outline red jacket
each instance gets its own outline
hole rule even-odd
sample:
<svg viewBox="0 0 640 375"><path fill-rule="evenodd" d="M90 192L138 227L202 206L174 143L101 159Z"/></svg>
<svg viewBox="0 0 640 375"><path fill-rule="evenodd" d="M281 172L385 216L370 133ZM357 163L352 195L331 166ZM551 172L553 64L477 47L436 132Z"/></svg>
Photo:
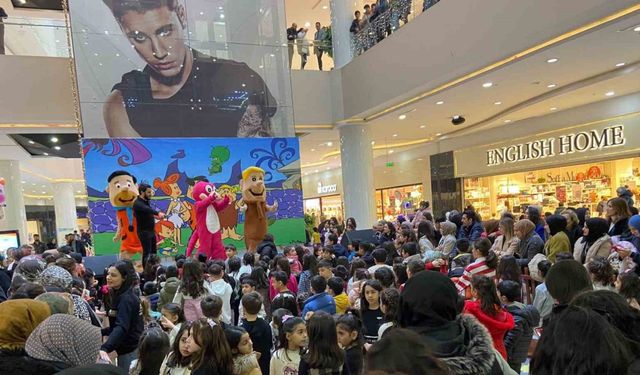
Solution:
<svg viewBox="0 0 640 375"><path fill-rule="evenodd" d="M475 316L481 324L487 328L493 340L494 348L507 360L506 349L504 343L504 337L507 331L513 329L515 325L513 316L508 312L501 308L499 310L497 316L490 316L481 310L481 306L479 301L471 301L469 300L465 302L464 313L465 313Z"/></svg>

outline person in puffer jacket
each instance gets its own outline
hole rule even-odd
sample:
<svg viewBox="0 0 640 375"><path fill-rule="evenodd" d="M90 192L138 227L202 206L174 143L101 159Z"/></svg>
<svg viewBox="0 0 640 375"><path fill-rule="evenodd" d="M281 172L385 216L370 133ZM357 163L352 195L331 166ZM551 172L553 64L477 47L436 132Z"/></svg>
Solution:
<svg viewBox="0 0 640 375"><path fill-rule="evenodd" d="M172 302L177 291L181 283L180 279L178 277L178 270L176 266L172 265L168 266L165 274L167 278L163 285L161 284L162 288L157 303L157 311L161 311L162 307L167 304Z"/></svg>
<svg viewBox="0 0 640 375"><path fill-rule="evenodd" d="M521 365L527 358L528 351L533 335L533 329L540 323L540 314L534 306L530 305L526 305L520 302L521 296L521 285L514 281L507 280L499 283L497 287L500 299L507 311L513 315L515 323L515 327L506 333L504 340L507 356L507 361L510 367L518 373L520 373Z"/></svg>

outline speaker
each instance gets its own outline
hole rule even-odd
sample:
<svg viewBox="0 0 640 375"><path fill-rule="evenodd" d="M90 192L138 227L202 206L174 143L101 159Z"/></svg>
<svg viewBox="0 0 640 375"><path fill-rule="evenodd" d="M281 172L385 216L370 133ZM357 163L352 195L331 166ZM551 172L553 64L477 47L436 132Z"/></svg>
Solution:
<svg viewBox="0 0 640 375"><path fill-rule="evenodd" d="M353 242L355 240L362 242L367 242L376 245L380 242L375 235L375 231L372 229L366 229L364 230L358 230L345 232L342 237L341 244L342 246L347 247L349 243Z"/></svg>
<svg viewBox="0 0 640 375"><path fill-rule="evenodd" d="M90 268L95 274L96 278L100 278L105 277L105 269L111 265L118 261L118 255L108 255L104 256L91 256L83 257L83 263L86 268Z"/></svg>

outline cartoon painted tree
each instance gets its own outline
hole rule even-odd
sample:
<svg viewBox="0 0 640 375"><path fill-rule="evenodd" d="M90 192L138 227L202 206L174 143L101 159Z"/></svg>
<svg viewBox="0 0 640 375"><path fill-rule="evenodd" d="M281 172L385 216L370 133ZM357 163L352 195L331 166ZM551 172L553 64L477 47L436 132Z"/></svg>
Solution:
<svg viewBox="0 0 640 375"><path fill-rule="evenodd" d="M222 165L230 159L230 152L228 147L222 146L216 146L212 147L210 155L211 163L209 170L209 174L212 175L222 172Z"/></svg>

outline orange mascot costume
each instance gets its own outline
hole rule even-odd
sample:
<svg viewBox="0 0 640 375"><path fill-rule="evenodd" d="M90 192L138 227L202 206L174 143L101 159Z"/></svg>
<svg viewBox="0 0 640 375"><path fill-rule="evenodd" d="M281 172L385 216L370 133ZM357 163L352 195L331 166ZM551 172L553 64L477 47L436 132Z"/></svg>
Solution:
<svg viewBox="0 0 640 375"><path fill-rule="evenodd" d="M266 188L264 182L265 171L257 167L249 167L242 172L242 178L240 185L242 192L242 201L241 209L245 211L244 234L245 245L250 252L255 253L257 246L264 238L267 232L267 213L277 211L278 205L276 200L272 206L266 205Z"/></svg>
<svg viewBox="0 0 640 375"><path fill-rule="evenodd" d="M135 254L142 253L142 246L137 233L137 222L133 213L133 205L138 196L138 188L136 184L136 178L128 172L120 170L112 173L108 178L108 185L106 190L109 195L110 202L117 214L117 229L114 238L114 242L121 241L120 248L120 258L131 259Z"/></svg>

